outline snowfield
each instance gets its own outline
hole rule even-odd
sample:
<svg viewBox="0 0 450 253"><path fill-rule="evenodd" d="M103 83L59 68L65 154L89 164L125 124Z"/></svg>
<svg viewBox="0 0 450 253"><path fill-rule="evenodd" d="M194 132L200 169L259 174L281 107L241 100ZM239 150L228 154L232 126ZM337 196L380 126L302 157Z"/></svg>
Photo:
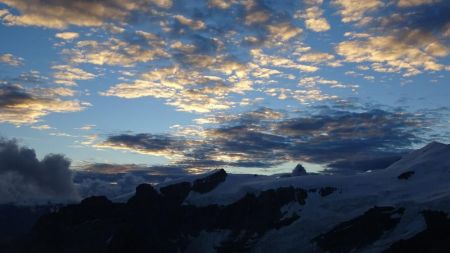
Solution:
<svg viewBox="0 0 450 253"><path fill-rule="evenodd" d="M324 231L330 230L338 224L358 216L374 206L390 206L401 207L405 209L400 222L392 231L387 232L373 244L356 252L380 252L397 240L411 237L426 228L425 222L420 213L423 210L437 210L450 213L450 145L434 142L407 155L402 159L383 170L355 175L346 176L330 175L311 175L291 177L262 176L233 174L227 176L226 180L210 192L202 194L192 191L183 203L199 206L205 206L213 204L227 205L238 200L248 193L257 193L265 190L291 186L310 190L319 189L323 187L335 187L336 191L325 197L320 196L318 191L309 193L306 204L302 206L296 203L290 203L283 208L287 216L297 213L301 218L288 226L270 231L260 239L253 251L258 252L320 252L311 240ZM196 245L209 245L213 242L219 242L224 233L203 233L192 243ZM413 175L406 179L398 179L401 174L409 172ZM175 182L195 180L198 176L179 179ZM208 251L202 248L201 252L216 252L211 246ZM190 252L199 252L197 248L193 247Z"/></svg>

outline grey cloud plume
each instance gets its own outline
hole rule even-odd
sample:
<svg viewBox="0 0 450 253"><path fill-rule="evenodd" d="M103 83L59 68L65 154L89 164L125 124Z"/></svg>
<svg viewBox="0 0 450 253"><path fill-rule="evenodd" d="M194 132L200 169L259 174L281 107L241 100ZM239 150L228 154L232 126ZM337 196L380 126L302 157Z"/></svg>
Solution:
<svg viewBox="0 0 450 253"><path fill-rule="evenodd" d="M62 155L52 154L48 155L39 161L34 150L26 147L20 147L16 140L8 140L0 137L0 203L40 203L49 201L58 202L73 201L79 199L72 181L72 175L69 169L70 165L70 161Z"/></svg>

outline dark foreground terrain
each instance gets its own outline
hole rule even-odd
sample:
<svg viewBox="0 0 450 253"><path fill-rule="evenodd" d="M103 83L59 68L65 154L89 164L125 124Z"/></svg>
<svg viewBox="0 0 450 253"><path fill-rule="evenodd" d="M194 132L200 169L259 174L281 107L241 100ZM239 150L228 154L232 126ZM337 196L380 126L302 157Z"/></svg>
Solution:
<svg viewBox="0 0 450 253"><path fill-rule="evenodd" d="M80 203L54 209L43 209L27 220L25 213L21 229L31 228L29 233L2 232L11 236L1 241L1 252L44 252L48 253L81 252L91 253L114 252L329 252L334 253L359 252L450 252L450 220L448 216L449 207L450 163L441 161L450 158L450 147L443 144L432 144L402 159L382 172L360 176L339 178L316 176L297 176L261 179L256 176L242 176L230 175L222 170L187 180L180 180L154 188L148 184L139 185L126 203L113 203L105 197L97 196L85 199ZM15 212L20 215L20 211L9 208L9 215ZM44 214L40 219L35 216Z"/></svg>

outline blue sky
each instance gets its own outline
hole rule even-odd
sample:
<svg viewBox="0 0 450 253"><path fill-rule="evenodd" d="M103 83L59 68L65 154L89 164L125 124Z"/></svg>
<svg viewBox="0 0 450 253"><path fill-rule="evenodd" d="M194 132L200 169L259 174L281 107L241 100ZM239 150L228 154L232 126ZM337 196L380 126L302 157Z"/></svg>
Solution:
<svg viewBox="0 0 450 253"><path fill-rule="evenodd" d="M6 138L17 138L22 144L35 148L39 158L48 153L61 153L72 159L74 169L96 163L161 165L179 166L191 171L227 166L234 171L257 172L288 170L298 162L308 163L310 169L327 168L339 161L388 158L434 140L448 142L450 121L450 43L450 6L445 0L369 0L365 1L347 0L322 1L318 0L291 1L223 0L196 1L148 0L105 1L0 0L0 135Z"/></svg>

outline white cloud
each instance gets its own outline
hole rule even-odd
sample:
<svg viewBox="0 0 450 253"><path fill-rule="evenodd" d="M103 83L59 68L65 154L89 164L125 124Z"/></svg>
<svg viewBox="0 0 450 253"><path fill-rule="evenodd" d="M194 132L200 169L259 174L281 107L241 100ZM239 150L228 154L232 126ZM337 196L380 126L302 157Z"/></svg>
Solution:
<svg viewBox="0 0 450 253"><path fill-rule="evenodd" d="M372 19L372 18L365 15L370 12L378 9L384 5L383 1L379 0L367 0L363 1L359 0L333 0L334 4L340 7L339 13L342 17L342 21L345 23L352 22L358 22L363 24L366 23Z"/></svg>
<svg viewBox="0 0 450 253"><path fill-rule="evenodd" d="M17 57L11 54L2 54L4 55L0 55L0 63L3 63L12 66L18 66L22 65L23 61L23 58Z"/></svg>
<svg viewBox="0 0 450 253"><path fill-rule="evenodd" d="M92 79L96 77L97 76L93 74L85 71L81 69L68 65L56 65L51 68L56 71L53 75L54 79L55 79L55 83L60 84L71 86L77 85L75 81L80 80L88 80Z"/></svg>
<svg viewBox="0 0 450 253"><path fill-rule="evenodd" d="M38 122L42 117L47 115L50 113L59 113L80 111L86 108L90 104L81 102L77 100L63 100L54 93L52 89L45 89L41 88L37 89L28 89L18 85L11 85L8 84L0 86L0 122L5 122L17 125L32 124Z"/></svg>
<svg viewBox="0 0 450 253"><path fill-rule="evenodd" d="M60 33L56 33L55 36L57 38L65 40L71 40L75 39L79 37L79 34L75 32L64 32Z"/></svg>
<svg viewBox="0 0 450 253"><path fill-rule="evenodd" d="M428 71L439 71L443 69L443 65L437 62L436 57L442 57L448 55L449 51L445 49L442 45L435 45L436 42L431 42L424 37L415 44L402 41L393 36L378 36L371 37L366 40L350 41L341 42L336 48L337 53L345 57L345 61L359 63L368 62L372 62L372 69L379 72L400 72L405 71L404 75L409 76L418 74L425 70Z"/></svg>

